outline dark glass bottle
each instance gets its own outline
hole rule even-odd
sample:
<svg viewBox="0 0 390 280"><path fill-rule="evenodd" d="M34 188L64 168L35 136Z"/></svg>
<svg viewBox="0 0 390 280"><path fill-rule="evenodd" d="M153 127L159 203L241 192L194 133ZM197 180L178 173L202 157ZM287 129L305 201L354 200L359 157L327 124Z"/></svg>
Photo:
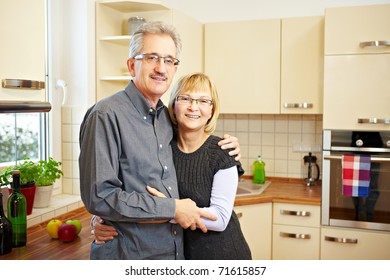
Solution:
<svg viewBox="0 0 390 280"><path fill-rule="evenodd" d="M27 237L27 218L26 199L20 190L20 170L15 170L12 174L13 179L12 186L12 192L8 199L8 218L12 225L12 247L21 247L26 245Z"/></svg>
<svg viewBox="0 0 390 280"><path fill-rule="evenodd" d="M1 192L0 193L0 255L3 255L8 253L11 252L12 248L12 226L10 222L7 218L4 213L3 206L3 196Z"/></svg>

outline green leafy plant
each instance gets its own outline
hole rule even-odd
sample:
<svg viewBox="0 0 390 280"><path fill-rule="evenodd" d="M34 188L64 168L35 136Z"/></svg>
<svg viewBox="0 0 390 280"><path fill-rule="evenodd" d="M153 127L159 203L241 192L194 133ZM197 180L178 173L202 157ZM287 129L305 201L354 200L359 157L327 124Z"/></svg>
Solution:
<svg viewBox="0 0 390 280"><path fill-rule="evenodd" d="M20 171L20 183L22 186L34 183L39 174L40 170L39 166L28 158L26 158L21 162L19 163L14 166L4 168L0 176L0 185L9 185L12 181L12 173L15 169Z"/></svg>
<svg viewBox="0 0 390 280"><path fill-rule="evenodd" d="M46 186L51 185L58 179L60 179L63 174L62 170L60 168L61 162L57 162L51 157L47 160L39 160L38 162L34 162L27 158L22 161L14 166L8 167L3 169L0 178L0 185L9 185L12 181L12 171L16 170L20 170L20 180L21 185L35 184L37 186Z"/></svg>
<svg viewBox="0 0 390 280"><path fill-rule="evenodd" d="M51 157L49 157L49 160L39 160L37 164L39 168L39 172L38 175L35 180L35 185L38 186L47 186L51 185L58 179L60 179L63 174L62 170L60 169L61 163L56 161Z"/></svg>

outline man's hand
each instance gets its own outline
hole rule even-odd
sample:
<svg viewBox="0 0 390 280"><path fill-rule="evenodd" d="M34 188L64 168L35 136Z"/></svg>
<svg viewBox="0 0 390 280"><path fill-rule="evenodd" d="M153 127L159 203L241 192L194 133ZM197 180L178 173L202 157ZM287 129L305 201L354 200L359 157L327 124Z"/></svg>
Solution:
<svg viewBox="0 0 390 280"><path fill-rule="evenodd" d="M98 216L95 216L92 221L91 225L92 227L92 231L95 237L95 243L98 244L104 244L105 242L106 241L114 239L114 237L118 235L118 234L115 228L111 226L105 225L103 220Z"/></svg>
<svg viewBox="0 0 390 280"><path fill-rule="evenodd" d="M176 199L176 205L175 220L183 229L191 228L191 230L196 230L194 229L199 228L205 233L208 231L204 223L202 222L201 217L209 219L214 221L218 218L210 213L206 212L202 210L196 206L195 202L190 199Z"/></svg>
<svg viewBox="0 0 390 280"><path fill-rule="evenodd" d="M218 142L218 145L223 149L227 149L231 148L235 149L231 151L229 153L230 156L236 156L234 160L238 161L241 159L240 146L237 138L236 137L225 134L222 140Z"/></svg>

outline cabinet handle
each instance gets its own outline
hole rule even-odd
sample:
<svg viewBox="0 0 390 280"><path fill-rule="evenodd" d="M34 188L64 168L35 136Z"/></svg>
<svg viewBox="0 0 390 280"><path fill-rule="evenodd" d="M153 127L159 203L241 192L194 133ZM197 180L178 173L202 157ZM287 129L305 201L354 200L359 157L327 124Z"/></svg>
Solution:
<svg viewBox="0 0 390 280"><path fill-rule="evenodd" d="M2 87L4 88L17 89L25 89L38 90L45 89L45 82L41 81L26 80L20 79L3 79L2 82Z"/></svg>
<svg viewBox="0 0 390 280"><path fill-rule="evenodd" d="M243 217L243 213L241 212L237 213L236 214L236 215L239 219Z"/></svg>
<svg viewBox="0 0 390 280"><path fill-rule="evenodd" d="M384 124L389 125L390 123L390 118L378 119L380 118L360 118L356 121L359 123L374 124Z"/></svg>
<svg viewBox="0 0 390 280"><path fill-rule="evenodd" d="M280 232L280 236L282 237L298 239L311 239L311 238L310 234L306 234L290 233Z"/></svg>
<svg viewBox="0 0 390 280"><path fill-rule="evenodd" d="M360 42L359 46L362 48L367 47L389 47L390 45L390 41L367 41L363 42Z"/></svg>
<svg viewBox="0 0 390 280"><path fill-rule="evenodd" d="M306 217L311 216L311 213L307 211L298 211L284 210L280 210L280 214L285 215L295 216L299 216Z"/></svg>
<svg viewBox="0 0 390 280"><path fill-rule="evenodd" d="M284 108L293 108L308 109L313 108L313 104L311 103L284 103Z"/></svg>
<svg viewBox="0 0 390 280"><path fill-rule="evenodd" d="M356 244L358 243L358 239L352 238L335 237L325 236L325 241L335 242L337 243L352 244Z"/></svg>

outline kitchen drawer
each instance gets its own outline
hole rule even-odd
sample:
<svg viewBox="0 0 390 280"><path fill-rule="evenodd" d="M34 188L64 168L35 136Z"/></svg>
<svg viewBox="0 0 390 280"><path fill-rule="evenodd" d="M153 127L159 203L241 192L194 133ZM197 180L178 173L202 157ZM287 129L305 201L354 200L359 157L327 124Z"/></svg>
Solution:
<svg viewBox="0 0 390 280"><path fill-rule="evenodd" d="M296 226L315 227L320 227L320 206L306 205L300 204L276 203L273 203L273 223L276 224L292 225Z"/></svg>
<svg viewBox="0 0 390 280"><path fill-rule="evenodd" d="M322 227L321 232L321 259L330 260L390 260L390 232L384 232L365 230L361 230L342 228L326 227Z"/></svg>
<svg viewBox="0 0 390 280"><path fill-rule="evenodd" d="M274 223L273 228L272 257L272 259L277 260L290 260L294 259L299 260L318 260L320 256L320 228L307 227L283 225L275 225Z"/></svg>

